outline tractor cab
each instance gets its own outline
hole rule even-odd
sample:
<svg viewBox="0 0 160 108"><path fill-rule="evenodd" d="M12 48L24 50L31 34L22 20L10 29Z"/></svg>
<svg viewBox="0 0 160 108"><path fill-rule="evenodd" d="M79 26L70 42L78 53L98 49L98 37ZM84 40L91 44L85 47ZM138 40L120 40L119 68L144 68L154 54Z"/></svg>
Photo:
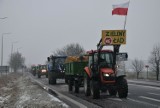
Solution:
<svg viewBox="0 0 160 108"><path fill-rule="evenodd" d="M67 56L51 56L50 58L50 62L49 62L51 70L55 72L64 72L65 70L65 68L64 63Z"/></svg>
<svg viewBox="0 0 160 108"><path fill-rule="evenodd" d="M100 67L108 68L112 68L113 66L113 52L110 50L103 50L98 54L97 50L93 51L90 51L88 52L90 56L89 57L89 65L94 64L95 64Z"/></svg>
<svg viewBox="0 0 160 108"><path fill-rule="evenodd" d="M89 54L89 60L88 67L90 68L91 72L91 73L90 77L97 80L97 81L101 81L102 83L106 83L107 81L107 84L114 83L115 83L115 73L113 67L114 67L113 62L113 51L109 50L102 50L98 52L97 50L93 50L95 51L90 51L86 52Z"/></svg>

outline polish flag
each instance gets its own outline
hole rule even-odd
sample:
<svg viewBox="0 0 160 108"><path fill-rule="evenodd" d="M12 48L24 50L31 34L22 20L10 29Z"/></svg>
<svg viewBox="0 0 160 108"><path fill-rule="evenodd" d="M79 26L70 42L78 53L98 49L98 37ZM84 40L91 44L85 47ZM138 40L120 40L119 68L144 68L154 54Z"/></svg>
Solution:
<svg viewBox="0 0 160 108"><path fill-rule="evenodd" d="M127 15L129 5L129 1L127 2L122 4L114 5L113 6L112 15Z"/></svg>

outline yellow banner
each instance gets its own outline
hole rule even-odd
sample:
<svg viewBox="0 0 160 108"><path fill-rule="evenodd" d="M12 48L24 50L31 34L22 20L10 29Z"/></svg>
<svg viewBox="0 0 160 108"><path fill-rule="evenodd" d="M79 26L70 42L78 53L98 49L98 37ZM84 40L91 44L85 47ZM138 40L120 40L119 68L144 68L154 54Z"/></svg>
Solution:
<svg viewBox="0 0 160 108"><path fill-rule="evenodd" d="M103 45L115 45L126 44L126 30L102 30L102 41Z"/></svg>

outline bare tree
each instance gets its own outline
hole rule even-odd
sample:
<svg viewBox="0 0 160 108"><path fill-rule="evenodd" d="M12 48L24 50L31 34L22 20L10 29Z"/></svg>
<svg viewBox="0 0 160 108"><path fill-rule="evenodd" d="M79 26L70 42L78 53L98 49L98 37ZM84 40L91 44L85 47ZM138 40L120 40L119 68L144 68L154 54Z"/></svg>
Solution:
<svg viewBox="0 0 160 108"><path fill-rule="evenodd" d="M156 80L159 80L159 76L160 66L160 44L158 44L154 46L152 51L151 54L150 59L149 57L150 69L154 72L156 72Z"/></svg>
<svg viewBox="0 0 160 108"><path fill-rule="evenodd" d="M10 57L9 62L10 67L14 70L15 73L20 67L21 69L24 65L25 59L26 58L22 57L22 54L18 52L13 53Z"/></svg>
<svg viewBox="0 0 160 108"><path fill-rule="evenodd" d="M132 62L132 66L133 70L137 73L137 80L139 77L139 73L142 72L143 68L144 70L144 62L142 60L134 59Z"/></svg>
<svg viewBox="0 0 160 108"><path fill-rule="evenodd" d="M85 53L85 51L83 47L77 43L73 43L69 44L65 46L61 49L58 49L52 53L57 56L59 56L57 55L62 56L78 56Z"/></svg>

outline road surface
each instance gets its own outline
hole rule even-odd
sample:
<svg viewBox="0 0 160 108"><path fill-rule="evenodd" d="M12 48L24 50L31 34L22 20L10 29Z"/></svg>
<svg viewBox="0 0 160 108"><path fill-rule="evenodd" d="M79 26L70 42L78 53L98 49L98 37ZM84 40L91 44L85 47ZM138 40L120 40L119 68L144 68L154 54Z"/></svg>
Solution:
<svg viewBox="0 0 160 108"><path fill-rule="evenodd" d="M156 87L143 85L134 84L133 82L128 84L129 88L129 91L127 99L121 99L117 97L119 96L109 96L108 93L105 93L101 94L101 98L99 99L93 99L90 97L85 97L84 94L83 88L80 89L80 93L78 94L73 93L75 92L68 92L68 86L64 83L65 81L60 79L58 80L57 85L49 85L48 83L48 79L42 76L41 80L37 78L32 76L33 79L54 90L67 97L69 97L68 99L70 99L76 101L82 105L89 108L126 108L160 108L160 87ZM76 106L77 103L74 104L76 105L71 104L72 107L78 107L78 105ZM67 101L67 98L64 99L64 96L63 98L66 102Z"/></svg>

